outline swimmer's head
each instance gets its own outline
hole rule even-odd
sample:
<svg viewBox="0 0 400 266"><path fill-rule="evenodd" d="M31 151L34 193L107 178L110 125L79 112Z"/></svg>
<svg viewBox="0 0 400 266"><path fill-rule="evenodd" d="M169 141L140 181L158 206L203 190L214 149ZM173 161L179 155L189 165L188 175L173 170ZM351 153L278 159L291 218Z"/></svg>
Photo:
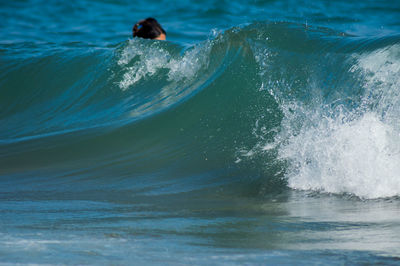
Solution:
<svg viewBox="0 0 400 266"><path fill-rule="evenodd" d="M133 28L133 37L139 37L147 39L166 40L166 33L165 31L157 21L156 19L152 18L147 18L136 23Z"/></svg>

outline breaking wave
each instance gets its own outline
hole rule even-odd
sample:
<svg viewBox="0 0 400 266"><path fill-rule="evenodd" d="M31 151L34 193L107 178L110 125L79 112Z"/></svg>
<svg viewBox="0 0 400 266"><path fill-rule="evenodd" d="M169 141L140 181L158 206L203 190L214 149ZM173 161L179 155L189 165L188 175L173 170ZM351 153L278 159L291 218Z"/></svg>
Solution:
<svg viewBox="0 0 400 266"><path fill-rule="evenodd" d="M362 38L327 29L289 23L265 23L239 26L223 32L214 32L208 40L190 47L182 47L173 43L143 40L130 40L113 47L67 47L62 51L47 47L47 53L33 53L31 57L17 62L7 58L7 50L18 53L18 49L8 48L2 50L7 63L1 66L1 86L4 97L0 98L0 120L1 174L16 174L22 166L28 172L55 167L80 169L90 161L91 169L100 172L107 169L122 178L120 183L113 179L113 185L133 185L138 176L164 176L164 190L168 193L192 190L223 183L259 181L255 193L269 193L287 188L353 195L366 199L399 196L400 188L400 37ZM192 182L176 184L184 176ZM166 183L165 176L175 176Z"/></svg>

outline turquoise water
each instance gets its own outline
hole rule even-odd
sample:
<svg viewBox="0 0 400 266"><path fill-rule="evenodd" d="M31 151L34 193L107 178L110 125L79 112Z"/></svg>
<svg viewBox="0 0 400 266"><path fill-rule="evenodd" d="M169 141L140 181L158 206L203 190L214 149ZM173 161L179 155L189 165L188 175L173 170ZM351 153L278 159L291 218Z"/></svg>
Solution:
<svg viewBox="0 0 400 266"><path fill-rule="evenodd" d="M27 0L0 3L0 208L0 264L136 264L140 265L237 264L398 264L400 259L400 3L395 1L205 1L147 2L115 0L107 1L53 1ZM149 16L155 16L167 32L167 42L131 38L131 30L134 22Z"/></svg>

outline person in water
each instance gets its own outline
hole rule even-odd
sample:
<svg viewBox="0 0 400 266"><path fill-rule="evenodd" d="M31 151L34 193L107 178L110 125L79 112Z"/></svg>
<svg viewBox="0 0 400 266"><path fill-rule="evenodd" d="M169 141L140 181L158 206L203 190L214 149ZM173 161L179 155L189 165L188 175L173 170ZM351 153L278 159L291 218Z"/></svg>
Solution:
<svg viewBox="0 0 400 266"><path fill-rule="evenodd" d="M166 40L166 33L165 31L157 21L156 19L152 18L147 18L136 23L133 28L133 37L138 37L148 39L162 40Z"/></svg>

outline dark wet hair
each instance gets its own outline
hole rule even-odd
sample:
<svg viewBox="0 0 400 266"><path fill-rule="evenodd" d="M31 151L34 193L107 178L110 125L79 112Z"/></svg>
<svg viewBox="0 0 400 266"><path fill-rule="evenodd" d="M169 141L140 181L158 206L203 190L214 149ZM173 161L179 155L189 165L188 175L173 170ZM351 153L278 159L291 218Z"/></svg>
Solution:
<svg viewBox="0 0 400 266"><path fill-rule="evenodd" d="M157 21L156 19L152 18L147 18L136 23L133 28L133 37L139 37L147 39L154 39L158 37L162 34L163 34L167 35L165 31Z"/></svg>

